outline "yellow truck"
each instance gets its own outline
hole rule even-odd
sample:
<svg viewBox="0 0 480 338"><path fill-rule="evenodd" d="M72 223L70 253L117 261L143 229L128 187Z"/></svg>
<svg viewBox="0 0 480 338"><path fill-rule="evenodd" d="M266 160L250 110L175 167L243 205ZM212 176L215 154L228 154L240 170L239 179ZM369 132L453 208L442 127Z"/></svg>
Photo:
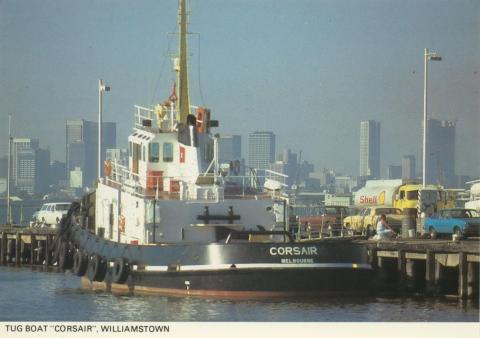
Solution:
<svg viewBox="0 0 480 338"><path fill-rule="evenodd" d="M406 180L399 179L397 180L370 180L366 182L365 186L356 192L354 201L355 207L360 208L371 206L381 206L398 208L404 211L407 209L422 211L421 209L427 205L432 208L434 212L441 209L454 207L455 203L455 196L452 192L442 188L441 186L433 185L427 185L424 189L421 184L416 183Z"/></svg>

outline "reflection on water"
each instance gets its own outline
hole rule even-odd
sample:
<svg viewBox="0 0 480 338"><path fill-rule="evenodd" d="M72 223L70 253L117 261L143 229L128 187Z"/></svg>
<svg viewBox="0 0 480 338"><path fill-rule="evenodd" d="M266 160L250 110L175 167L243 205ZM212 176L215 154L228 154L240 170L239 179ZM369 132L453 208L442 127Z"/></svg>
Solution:
<svg viewBox="0 0 480 338"><path fill-rule="evenodd" d="M455 300L416 297L402 298L397 297L337 298L290 300L261 300L238 301L215 299L180 297L115 295L107 292L81 290L79 278L68 273L50 273L35 271L23 268L0 267L0 297L2 304L0 308L0 321L316 321L320 322L335 321L470 321L479 321L479 304L468 301L463 302Z"/></svg>

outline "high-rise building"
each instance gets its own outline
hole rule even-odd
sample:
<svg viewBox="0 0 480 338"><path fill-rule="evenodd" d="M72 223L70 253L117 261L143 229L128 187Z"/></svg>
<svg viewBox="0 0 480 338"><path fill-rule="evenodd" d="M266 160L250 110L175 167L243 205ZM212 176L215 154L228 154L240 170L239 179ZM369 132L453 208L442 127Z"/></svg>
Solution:
<svg viewBox="0 0 480 338"><path fill-rule="evenodd" d="M387 168L387 179L398 179L402 178L402 166L400 165L389 165Z"/></svg>
<svg viewBox="0 0 480 338"><path fill-rule="evenodd" d="M269 165L275 161L275 133L268 131L256 131L249 134L248 145L249 143L249 155L248 160L249 166L255 169L260 170L264 170L269 168Z"/></svg>
<svg viewBox="0 0 480 338"><path fill-rule="evenodd" d="M22 191L30 194L39 193L47 193L49 186L50 153L50 149L43 149L38 146L39 145L38 140L24 139L13 139L12 154L12 182L17 191Z"/></svg>
<svg viewBox="0 0 480 338"><path fill-rule="evenodd" d="M22 138L13 138L12 142L11 159L12 166L11 167L11 182L16 185L17 175L19 171L18 168L18 155L21 149L32 149L34 150L38 148L39 144L38 139Z"/></svg>
<svg viewBox="0 0 480 338"><path fill-rule="evenodd" d="M50 153L50 149L37 148L35 151L35 185L34 189L35 193L43 194L47 194L50 189L50 179L51 175L50 170L50 159L51 155Z"/></svg>
<svg viewBox="0 0 480 338"><path fill-rule="evenodd" d="M241 151L241 135L223 135L218 139L219 161L221 163L228 163L234 160L239 160L242 158Z"/></svg>
<svg viewBox="0 0 480 338"><path fill-rule="evenodd" d="M90 186L97 177L98 163L98 123L84 120L66 120L66 161L67 181L71 171L75 171L77 177L81 171L83 187ZM106 149L112 148L116 148L116 124L112 122L102 122L102 156L101 163L102 169L106 156Z"/></svg>
<svg viewBox="0 0 480 338"><path fill-rule="evenodd" d="M455 122L451 121L439 120L431 118L427 120L427 134L426 179L426 184L440 184L449 187L453 187L455 184L455 172L454 168L455 160Z"/></svg>
<svg viewBox="0 0 480 338"><path fill-rule="evenodd" d="M5 157L0 157L0 178L6 178L8 175L8 156L3 156Z"/></svg>
<svg viewBox="0 0 480 338"><path fill-rule="evenodd" d="M360 125L360 177L376 178L380 178L380 122L372 120L362 121Z"/></svg>
<svg viewBox="0 0 480 338"><path fill-rule="evenodd" d="M402 179L412 179L416 178L416 164L415 157L412 155L407 155L402 157L402 163L401 161L402 171Z"/></svg>
<svg viewBox="0 0 480 338"><path fill-rule="evenodd" d="M16 159L14 163L15 169L13 172L15 187L19 191L25 192L31 194L35 192L36 163L35 154L35 150L31 148L20 148L16 149L15 156Z"/></svg>

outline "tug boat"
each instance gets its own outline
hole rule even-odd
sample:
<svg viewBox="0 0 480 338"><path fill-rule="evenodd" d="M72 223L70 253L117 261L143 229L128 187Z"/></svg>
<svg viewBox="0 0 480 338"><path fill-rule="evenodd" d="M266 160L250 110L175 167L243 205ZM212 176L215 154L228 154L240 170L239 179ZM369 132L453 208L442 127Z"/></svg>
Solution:
<svg viewBox="0 0 480 338"><path fill-rule="evenodd" d="M153 107L135 106L135 127L128 139L129 157L127 167L108 160L105 164L105 177L99 179L94 190L72 205L67 215L61 221L56 243L58 265L64 269L70 269L81 278L83 287L133 292L226 297L264 297L358 292L357 285L369 285L373 270L368 262L366 248L349 240L320 240L313 242L296 242L288 230L288 200L279 191L282 186L281 180L270 175L265 186L274 188L267 189L260 187L252 177L235 176L236 172L221 170L218 161L218 135L212 135L212 129L218 126L218 121L212 119L210 108L190 106L187 65L187 12L185 0L179 0L179 55L173 62L177 80L168 99L164 102Z"/></svg>

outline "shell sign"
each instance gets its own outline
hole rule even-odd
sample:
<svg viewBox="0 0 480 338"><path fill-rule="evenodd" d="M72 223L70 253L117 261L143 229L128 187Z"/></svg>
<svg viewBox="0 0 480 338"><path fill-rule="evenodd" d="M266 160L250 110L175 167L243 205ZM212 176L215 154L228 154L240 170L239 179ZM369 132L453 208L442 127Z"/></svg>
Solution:
<svg viewBox="0 0 480 338"><path fill-rule="evenodd" d="M371 196L362 195L359 200L360 202L360 204L369 205L383 205L385 204L385 200L386 192L384 191L377 195Z"/></svg>

